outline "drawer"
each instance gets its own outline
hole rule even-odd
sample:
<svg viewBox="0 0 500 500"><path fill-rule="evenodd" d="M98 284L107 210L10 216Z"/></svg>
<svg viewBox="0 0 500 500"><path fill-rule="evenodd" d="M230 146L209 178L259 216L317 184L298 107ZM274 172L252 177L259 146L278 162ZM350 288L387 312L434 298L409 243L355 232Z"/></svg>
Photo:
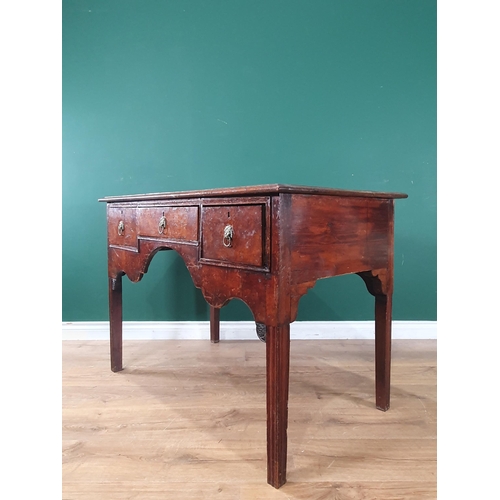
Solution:
<svg viewBox="0 0 500 500"><path fill-rule="evenodd" d="M108 240L109 244L130 247L137 247L136 217L136 208L111 207L111 205L108 209Z"/></svg>
<svg viewBox="0 0 500 500"><path fill-rule="evenodd" d="M167 239L193 241L197 241L198 237L198 206L165 206L161 207L143 207L138 209L138 235L140 236Z"/></svg>
<svg viewBox="0 0 500 500"><path fill-rule="evenodd" d="M264 252L265 204L256 204L254 205L240 205L206 206L202 207L202 250L201 256L202 260L229 265L239 265L257 267L264 267Z"/></svg>

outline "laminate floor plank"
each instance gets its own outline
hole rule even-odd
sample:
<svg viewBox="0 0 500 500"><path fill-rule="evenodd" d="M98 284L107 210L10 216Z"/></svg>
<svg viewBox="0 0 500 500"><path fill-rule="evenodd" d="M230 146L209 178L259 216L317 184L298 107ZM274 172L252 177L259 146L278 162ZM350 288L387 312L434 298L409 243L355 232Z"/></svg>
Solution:
<svg viewBox="0 0 500 500"><path fill-rule="evenodd" d="M64 500L97 499L245 499L406 499L436 499L436 341L394 340L393 351L391 409L385 413L375 409L373 341L335 340L292 341L288 433L288 482L278 491L266 484L265 345L258 341L235 341L212 344L205 341L124 341L124 371L117 373L110 372L108 343L97 341L63 341L63 398L62 402L63 438L63 496Z"/></svg>

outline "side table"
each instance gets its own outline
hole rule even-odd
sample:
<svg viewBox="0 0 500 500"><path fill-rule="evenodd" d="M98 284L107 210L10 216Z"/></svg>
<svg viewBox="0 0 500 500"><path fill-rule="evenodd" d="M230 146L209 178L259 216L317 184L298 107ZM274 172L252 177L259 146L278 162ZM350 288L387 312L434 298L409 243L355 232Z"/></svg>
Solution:
<svg viewBox="0 0 500 500"><path fill-rule="evenodd" d="M299 300L319 279L343 274L356 273L363 279L369 292L375 297L375 351L376 407L386 412L390 403L391 324L393 283L394 199L408 197L402 193L385 193L274 184L247 187L106 197L99 200L107 203L109 301L110 323L111 369L116 372L122 370L122 275L137 283L147 271L151 259L159 250L175 250L181 255L196 287L200 288L210 307L210 337L213 342L219 341L219 311L231 298L240 298L251 309L258 327L259 337L266 342L267 482L277 489L286 482L287 439L290 343L290 323L296 319Z"/></svg>

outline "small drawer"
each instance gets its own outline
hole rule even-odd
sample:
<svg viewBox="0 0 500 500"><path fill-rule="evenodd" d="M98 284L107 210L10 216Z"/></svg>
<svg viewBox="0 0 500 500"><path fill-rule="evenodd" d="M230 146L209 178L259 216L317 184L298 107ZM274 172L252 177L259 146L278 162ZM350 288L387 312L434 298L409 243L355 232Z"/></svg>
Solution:
<svg viewBox="0 0 500 500"><path fill-rule="evenodd" d="M257 267L264 267L264 246L265 208L264 204L250 205L203 206L202 211L202 251L201 256L202 260L231 265L230 264Z"/></svg>
<svg viewBox="0 0 500 500"><path fill-rule="evenodd" d="M163 207L143 207L138 209L138 232L139 236L178 240L197 241L198 237L198 206L165 206Z"/></svg>
<svg viewBox="0 0 500 500"><path fill-rule="evenodd" d="M136 208L124 208L109 206L108 209L108 243L111 245L115 245L129 247L137 247L136 217Z"/></svg>

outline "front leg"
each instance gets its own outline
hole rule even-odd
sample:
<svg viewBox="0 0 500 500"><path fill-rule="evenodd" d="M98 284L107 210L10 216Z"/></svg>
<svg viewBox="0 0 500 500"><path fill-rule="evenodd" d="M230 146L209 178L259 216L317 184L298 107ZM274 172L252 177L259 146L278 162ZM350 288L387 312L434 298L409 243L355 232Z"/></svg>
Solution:
<svg viewBox="0 0 500 500"><path fill-rule="evenodd" d="M266 392L267 410L267 469L268 483L277 489L286 482L287 442L288 407L289 383L290 332L290 324L279 326L266 326L266 372L267 388Z"/></svg>

